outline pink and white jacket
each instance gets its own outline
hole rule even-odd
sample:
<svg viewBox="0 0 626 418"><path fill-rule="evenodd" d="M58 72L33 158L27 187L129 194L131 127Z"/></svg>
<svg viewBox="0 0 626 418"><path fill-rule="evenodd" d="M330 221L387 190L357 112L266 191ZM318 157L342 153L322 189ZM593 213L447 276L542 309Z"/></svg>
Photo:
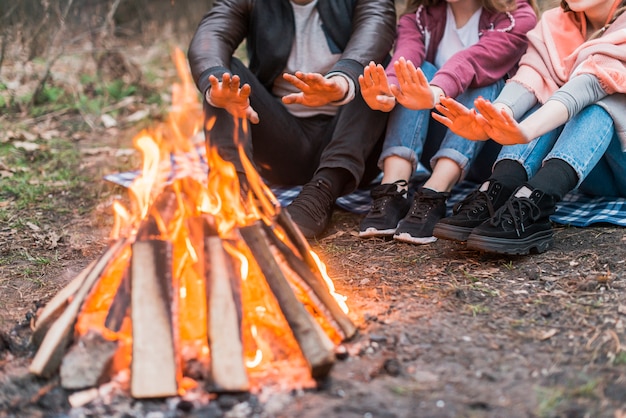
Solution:
<svg viewBox="0 0 626 418"><path fill-rule="evenodd" d="M571 12L564 12L560 7L544 12L538 26L528 34L530 44L527 52L520 61L520 68L512 80L522 85L535 94L540 103L545 103L555 91L576 75L585 73L595 75L608 96L600 100L597 104L605 108L614 120L615 127L622 144L622 148L626 151L626 12L618 17L600 37L586 41L584 34L584 16Z"/></svg>
<svg viewBox="0 0 626 418"><path fill-rule="evenodd" d="M483 87L510 76L515 72L519 60L526 50L528 43L526 33L536 25L537 17L531 5L525 0L517 0L517 9L511 12L493 12L483 9L479 22L479 42L453 55L438 71L430 83L441 88L447 96L454 98L469 88ZM418 68L424 61L433 62L446 25L446 1L434 6L426 7L420 6L416 13L406 14L400 17L397 29L397 36L392 59L386 70L389 83L398 85L398 81L392 64L401 57L411 61Z"/></svg>

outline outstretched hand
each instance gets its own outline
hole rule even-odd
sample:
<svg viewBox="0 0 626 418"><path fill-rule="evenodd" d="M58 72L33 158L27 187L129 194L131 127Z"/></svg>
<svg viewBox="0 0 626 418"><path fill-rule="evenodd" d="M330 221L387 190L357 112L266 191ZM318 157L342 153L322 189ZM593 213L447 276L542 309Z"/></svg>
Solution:
<svg viewBox="0 0 626 418"><path fill-rule="evenodd" d="M325 105L332 102L340 101L347 94L349 87L348 82L341 76L326 78L322 75L318 73L305 73L298 71L294 74L283 73L283 78L297 88L300 92L286 95L282 99L283 103L288 104L292 104L296 103L311 107L316 107Z"/></svg>
<svg viewBox="0 0 626 418"><path fill-rule="evenodd" d="M475 106L482 116L476 120L481 124L484 131L495 141L503 145L510 145L527 143L532 140L523 130L521 126L513 117L510 111L505 109L496 107L494 104L487 100L479 97L475 101Z"/></svg>
<svg viewBox="0 0 626 418"><path fill-rule="evenodd" d="M399 86L392 85L390 88L392 93L396 98L398 102L407 108L415 110L429 109L433 108L436 102L433 91L426 77L420 68L416 68L412 62L407 60L402 56L394 65L399 84Z"/></svg>
<svg viewBox="0 0 626 418"><path fill-rule="evenodd" d="M211 87L208 93L207 100L216 107L222 108L226 110L233 116L239 118L248 118L250 122L255 124L259 123L259 117L256 111L251 107L249 99L251 92L251 87L247 84L240 86L240 77L236 75L231 76L230 74L224 72L221 83L214 75L209 76Z"/></svg>
<svg viewBox="0 0 626 418"><path fill-rule="evenodd" d="M489 135L485 131L483 124L478 121L483 117L473 109L469 109L462 104L452 98L446 97L440 97L440 103L434 107L440 113L432 112L432 117L436 120L444 125L452 132L467 139L480 141L489 139Z"/></svg>
<svg viewBox="0 0 626 418"><path fill-rule="evenodd" d="M371 109L386 112L390 112L395 106L396 100L391 92L383 66L379 64L377 66L374 62L370 62L364 69L364 74L359 76L359 83L361 90L361 94L364 100Z"/></svg>

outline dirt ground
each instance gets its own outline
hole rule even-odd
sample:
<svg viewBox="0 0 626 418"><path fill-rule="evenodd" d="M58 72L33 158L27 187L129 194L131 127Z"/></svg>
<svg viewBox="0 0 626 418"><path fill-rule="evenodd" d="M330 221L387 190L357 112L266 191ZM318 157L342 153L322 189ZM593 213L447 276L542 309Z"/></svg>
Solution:
<svg viewBox="0 0 626 418"><path fill-rule="evenodd" d="M378 239L362 240L356 234L360 216L337 209L327 236L311 244L325 261L339 291L349 297L350 315L360 328L357 336L346 343L347 357L337 361L329 379L316 390L271 393L263 396L225 397L207 404L176 399L140 403L122 395L108 401L97 400L80 408L70 408L67 399L71 393L60 388L57 379L39 379L28 374L27 368L34 349L29 343L31 319L37 306L41 306L103 250L111 224L110 201L105 201L86 216L69 212L65 219L45 219L43 230L16 237L8 228L0 229L1 248L20 246L34 258L55 251L57 262L35 282L16 279L22 265L0 265L3 309L0 313L0 417L80 417L84 416L165 417L535 417L626 417L626 361L624 323L625 314L626 230L608 225L582 229L555 225L555 248L543 254L524 257L498 257L466 250L463 245L442 241L420 247ZM124 190L103 181L100 176L111 166L111 153L85 153L84 165L93 177L93 187L109 189L110 198L124 194ZM88 137L81 146L94 147ZM117 148L128 145L115 138ZM49 248L54 236L54 249Z"/></svg>
<svg viewBox="0 0 626 418"><path fill-rule="evenodd" d="M336 209L328 235L311 245L325 262L339 292L347 296L351 317L359 328L358 336L344 343L345 353L338 359L328 379L315 390L261 393L255 395L223 396L208 403L180 398L137 402L121 392L72 409L67 399L72 393L61 388L57 377L43 380L27 373L34 349L30 343L32 315L103 251L113 222L111 201L126 195L126 190L103 181L103 175L139 164L132 156L132 130L102 129L71 133L82 153L80 174L92 179L81 193L60 193L50 197L57 206L68 208L61 214L14 212L13 218L35 217L38 223L22 232L0 223L0 255L20 254L19 262L0 263L0 417L151 417L305 418L480 417L555 417L626 418L626 229L610 226L579 228L555 225L555 247L544 254L521 257L492 256L465 249L463 245L444 241L418 246L377 239L361 240L356 233L361 216ZM0 210L8 210L8 203L0 200ZM40 260L53 260L43 266Z"/></svg>

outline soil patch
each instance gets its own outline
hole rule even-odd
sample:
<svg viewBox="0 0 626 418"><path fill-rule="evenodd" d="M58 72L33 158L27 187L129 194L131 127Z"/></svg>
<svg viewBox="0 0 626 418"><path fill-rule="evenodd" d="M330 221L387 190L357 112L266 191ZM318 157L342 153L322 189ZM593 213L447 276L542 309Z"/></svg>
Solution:
<svg viewBox="0 0 626 418"><path fill-rule="evenodd" d="M600 226L589 228L555 227L555 248L543 254L524 257L499 257L466 250L463 245L442 241L420 247L378 239L361 240L356 233L360 217L337 209L328 236L311 244L325 261L339 292L348 296L351 315L360 328L358 336L345 344L347 355L335 365L330 377L315 391L274 392L240 398L227 396L208 404L176 400L138 402L119 396L96 401L81 408L70 408L66 398L71 394L59 388L55 380L36 379L26 373L32 350L28 342L31 314L104 248L106 225L84 219L49 221L51 230L64 231L57 250L64 262L41 277L42 286L23 285L2 302L10 308L2 311L2 338L0 346L0 416L145 416L156 412L156 416L327 417L584 417L619 417L626 413L626 355L623 350L624 336L626 235L623 228ZM17 268L3 266L3 276Z"/></svg>

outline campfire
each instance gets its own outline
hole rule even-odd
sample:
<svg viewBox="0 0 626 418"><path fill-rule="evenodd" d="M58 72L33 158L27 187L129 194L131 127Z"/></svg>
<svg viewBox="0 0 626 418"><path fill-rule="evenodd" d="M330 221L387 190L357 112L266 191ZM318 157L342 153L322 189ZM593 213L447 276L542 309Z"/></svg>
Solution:
<svg viewBox="0 0 626 418"><path fill-rule="evenodd" d="M191 139L202 127L202 110L182 52L176 50L175 61L182 83L173 85L173 106L166 122L140 133L133 142L143 155L142 171L129 189L129 209L118 202L114 205L115 222L107 249L38 312L31 339L38 348L30 366L30 372L47 378L59 373L61 386L70 390L94 388L116 378L134 398L149 398L181 395L195 389L211 392L255 392L270 384L289 389L314 387L333 367L336 346L356 333L356 328L349 317L345 297L337 294L322 262L241 151L245 167L247 187L241 187L233 165L221 159L215 149L207 147L208 176L184 175L169 179L176 156L191 153Z"/></svg>

